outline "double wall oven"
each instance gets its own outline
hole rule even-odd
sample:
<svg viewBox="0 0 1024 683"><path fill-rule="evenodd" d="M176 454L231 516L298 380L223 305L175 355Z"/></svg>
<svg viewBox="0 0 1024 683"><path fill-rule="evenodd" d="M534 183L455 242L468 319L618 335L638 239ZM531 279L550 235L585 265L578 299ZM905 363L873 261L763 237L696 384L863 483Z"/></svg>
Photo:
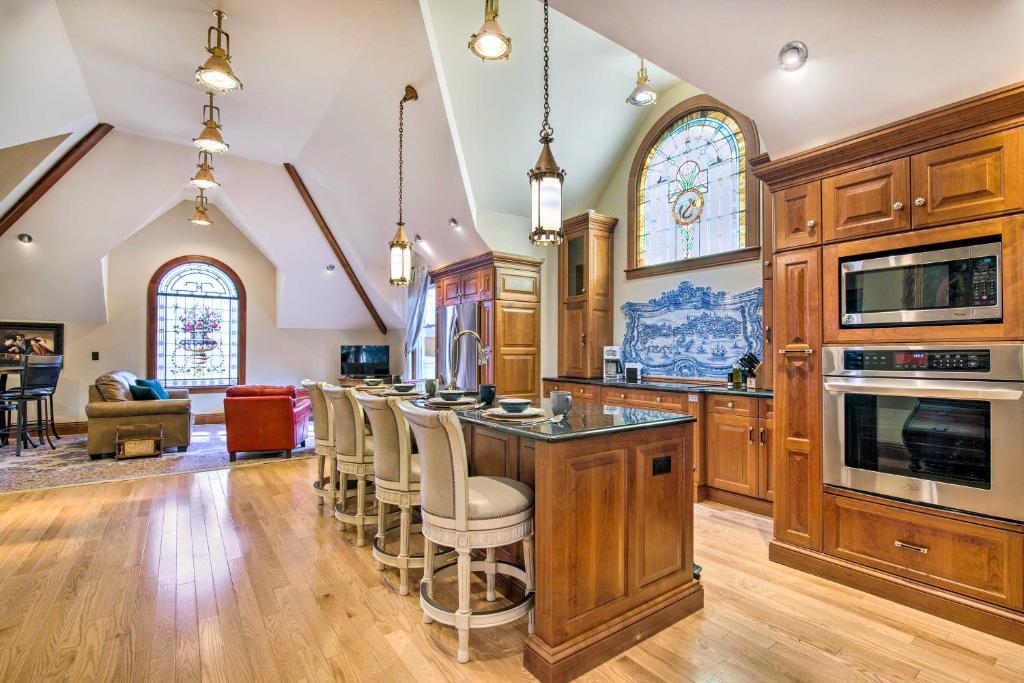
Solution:
<svg viewBox="0 0 1024 683"><path fill-rule="evenodd" d="M823 397L823 464L825 484L1009 520L1024 521L1024 344L1014 343L827 347L822 351Z"/></svg>

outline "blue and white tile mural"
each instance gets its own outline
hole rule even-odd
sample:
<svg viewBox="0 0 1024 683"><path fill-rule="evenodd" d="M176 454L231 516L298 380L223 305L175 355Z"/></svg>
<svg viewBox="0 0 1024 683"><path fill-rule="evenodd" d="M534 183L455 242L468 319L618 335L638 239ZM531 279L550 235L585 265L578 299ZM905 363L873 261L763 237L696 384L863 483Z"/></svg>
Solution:
<svg viewBox="0 0 1024 683"><path fill-rule="evenodd" d="M696 287L689 281L682 281L677 288L645 303L627 302L621 308L626 318L626 329L622 347L624 362L642 364L644 375L722 379L740 357L749 351L761 359L763 355L762 332L762 291L760 287L733 294L725 291L714 292L708 287Z"/></svg>

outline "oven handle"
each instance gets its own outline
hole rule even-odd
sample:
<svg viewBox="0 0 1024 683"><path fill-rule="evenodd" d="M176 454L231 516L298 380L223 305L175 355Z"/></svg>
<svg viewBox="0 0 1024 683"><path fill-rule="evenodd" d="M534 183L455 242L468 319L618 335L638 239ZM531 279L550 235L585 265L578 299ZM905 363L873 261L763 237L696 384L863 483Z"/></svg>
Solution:
<svg viewBox="0 0 1024 683"><path fill-rule="evenodd" d="M951 398L969 400L1020 400L1024 395L1024 384L1012 382L1001 383L983 382L931 380L895 380L887 381L875 379L867 380L837 380L829 378L824 381L824 389L829 392L932 398Z"/></svg>

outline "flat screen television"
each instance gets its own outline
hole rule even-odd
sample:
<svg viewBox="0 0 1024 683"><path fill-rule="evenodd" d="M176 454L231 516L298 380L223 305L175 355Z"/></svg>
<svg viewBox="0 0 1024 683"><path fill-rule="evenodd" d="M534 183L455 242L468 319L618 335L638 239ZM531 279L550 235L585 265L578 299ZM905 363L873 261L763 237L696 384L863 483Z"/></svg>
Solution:
<svg viewBox="0 0 1024 683"><path fill-rule="evenodd" d="M341 374L352 376L388 376L390 371L389 354L389 345L344 345L340 347Z"/></svg>

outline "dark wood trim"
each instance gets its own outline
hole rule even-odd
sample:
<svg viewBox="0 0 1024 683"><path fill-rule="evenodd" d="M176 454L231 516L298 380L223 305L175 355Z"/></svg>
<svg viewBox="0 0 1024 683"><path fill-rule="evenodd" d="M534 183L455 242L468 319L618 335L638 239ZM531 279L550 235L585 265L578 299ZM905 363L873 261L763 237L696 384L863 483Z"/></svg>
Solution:
<svg viewBox="0 0 1024 683"><path fill-rule="evenodd" d="M723 490L710 486L706 486L706 500L725 505L767 517L773 517L773 502Z"/></svg>
<svg viewBox="0 0 1024 683"><path fill-rule="evenodd" d="M489 266L513 266L526 267L530 269L539 269L545 260L500 252L485 252L476 256L440 266L430 272L431 279L435 280L452 275L470 271Z"/></svg>
<svg viewBox="0 0 1024 683"><path fill-rule="evenodd" d="M111 124L99 123L60 158L52 168L45 172L41 178L0 218L0 236L2 236L37 202L101 140L114 128Z"/></svg>
<svg viewBox="0 0 1024 683"><path fill-rule="evenodd" d="M773 539L769 545L769 559L780 564L851 587L1007 640L1024 646L1024 614L1018 613L896 576L861 565L778 541Z"/></svg>
<svg viewBox="0 0 1024 683"><path fill-rule="evenodd" d="M283 165L319 228L332 251L342 267L380 332L386 334L387 328L338 243L324 217L320 211L306 186L295 168L291 163L285 162Z"/></svg>
<svg viewBox="0 0 1024 683"><path fill-rule="evenodd" d="M750 166L757 177L768 184L773 191L813 179L842 172L853 166L864 166L919 150L908 148L929 143L944 144L956 138L968 138L986 133L992 130L965 132L975 128L1002 125L1006 127L1020 124L1019 118L1024 117L1024 83L1017 83L947 105L773 161L766 153L750 159ZM941 141L935 140L944 136L952 136Z"/></svg>
<svg viewBox="0 0 1024 683"><path fill-rule="evenodd" d="M761 254L761 248L758 244L737 250L648 266L629 268L624 270L627 280L663 275L679 272L697 270L729 264L738 263L754 260L760 260Z"/></svg>
<svg viewBox="0 0 1024 683"><path fill-rule="evenodd" d="M194 414L194 424L198 425L213 424L223 424L225 420L223 411L218 413L214 413Z"/></svg>
<svg viewBox="0 0 1024 683"><path fill-rule="evenodd" d="M744 253L751 249L755 251L754 259L760 257L760 237L761 229L760 214L761 192L753 173L752 160L757 156L760 149L760 139L754 122L748 117L710 96L702 94L686 99L673 107L658 119L645 136L637 149L629 172L627 188L627 279L653 276L750 259L736 257L715 262L710 259ZM637 267L636 245L637 237L637 188L641 167L649 149L677 119L695 110L704 108L716 109L732 117L737 123L743 135L746 148L746 168L744 172L746 184L746 243L743 249L730 252L651 266ZM704 260L701 265L686 265L700 260Z"/></svg>
<svg viewBox="0 0 1024 683"><path fill-rule="evenodd" d="M239 348L238 367L238 384L245 384L246 354L246 292L241 279L230 266L214 258L198 255L187 255L172 259L159 267L150 280L147 295L147 326L146 331L147 377L156 378L156 324L157 294L160 281L171 269L184 263L199 262L214 266L225 272L233 280L238 293L239 315L239 329L238 344ZM191 393L213 393L223 391L226 387L208 387L186 387Z"/></svg>

